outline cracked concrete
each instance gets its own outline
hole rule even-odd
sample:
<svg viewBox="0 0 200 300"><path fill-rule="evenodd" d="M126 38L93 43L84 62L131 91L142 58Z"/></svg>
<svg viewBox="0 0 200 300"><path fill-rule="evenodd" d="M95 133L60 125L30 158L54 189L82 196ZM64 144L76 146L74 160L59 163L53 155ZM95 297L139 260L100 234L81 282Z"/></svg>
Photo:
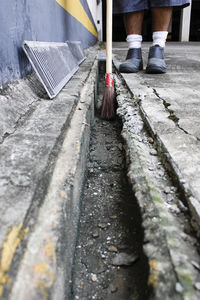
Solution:
<svg viewBox="0 0 200 300"><path fill-rule="evenodd" d="M0 299L70 299L71 274L80 204L80 197L90 133L90 123L93 119L93 104L97 67L95 60L97 48L88 49L88 57L67 85L53 101L48 99L44 90L38 81L32 76L15 83L7 85L1 92L0 98L2 113L0 126L1 130L0 161L1 172L0 179L0 203L1 207L0 230L1 255L0 260ZM121 82L115 89L122 93L117 98L119 105L118 113L123 121L123 136L127 146L126 151L127 164L129 168L128 176L139 204L145 233L143 246L146 254L150 271L148 285L153 288L152 299L162 299L164 294L166 299L199 299L199 262L198 243L190 226L190 219L198 232L200 225L200 135L199 131L200 115L198 104L200 97L199 81L200 77L200 68L199 43L185 45L174 43L166 47L166 59L169 67L167 75L148 75L143 72L136 74L124 74L120 77L125 83L130 92L121 89ZM117 67L126 55L125 44L114 44L114 63ZM107 150L106 161L102 168L115 168L112 157L112 151L105 135ZM144 61L146 64L149 44L144 44ZM91 282L96 282L98 276L92 272ZM97 151L99 160L104 160L104 155ZM117 290L115 286L108 291L114 294ZM104 231L103 222L97 229ZM117 230L115 247L119 239ZM83 261L84 265L89 264L88 260ZM4 265L4 257L9 257ZM97 233L92 231L94 239ZM92 150L91 157L96 155ZM124 148L121 144L120 151Z"/></svg>
<svg viewBox="0 0 200 300"><path fill-rule="evenodd" d="M194 225L200 233L200 216L199 212L200 200L200 132L200 111L199 107L200 97L200 90L199 86L200 78L200 68L199 43L168 43L166 47L165 54L168 70L166 74L157 75L147 74L143 71L136 74L121 74L131 92L138 101L143 119L152 135L157 137L157 146L160 154L171 169L174 175L174 179L178 182L188 202L192 216ZM116 69L126 56L126 43L122 44L114 43L114 62ZM143 51L144 67L147 63L148 51L150 44L144 42Z"/></svg>
<svg viewBox="0 0 200 300"><path fill-rule="evenodd" d="M182 201L182 196L174 185L163 166L158 152L154 149L157 137L151 138L148 135L140 114L140 107L134 99L130 92L128 94L121 81L116 76L115 83L117 96L118 108L117 113L122 118L123 128L122 132L126 145L126 151L128 166L128 176L131 183L142 213L144 233L145 233L143 249L148 258L150 272L148 282L149 287L153 286L153 290L149 299L182 299L195 300L199 298L199 293L194 290L195 281L199 281L199 272L195 270L191 262L195 256L195 261L199 261L198 247L198 242L193 235L192 229L188 230L190 226L190 217L187 213L188 210Z"/></svg>
<svg viewBox="0 0 200 300"><path fill-rule="evenodd" d="M24 79L7 85L1 93L1 114L0 133L1 137L0 154L0 166L1 170L0 181L0 203L1 207L0 226L0 243L1 247L0 260L0 299L36 299L47 296L51 292L56 299L64 299L65 289L65 279L69 283L72 262L79 211L79 196L84 175L85 157L87 153L92 107L93 102L96 76L96 67L92 68L95 60L96 48L88 49L88 58L80 67L78 71L55 99L49 100L43 87L33 74ZM63 287L59 289L53 288L54 282ZM63 260L68 267L66 271L63 265ZM77 134L72 135L73 130L79 131ZM27 233L19 240L23 232ZM73 115L74 121L70 123ZM10 258L4 261L4 257Z"/></svg>

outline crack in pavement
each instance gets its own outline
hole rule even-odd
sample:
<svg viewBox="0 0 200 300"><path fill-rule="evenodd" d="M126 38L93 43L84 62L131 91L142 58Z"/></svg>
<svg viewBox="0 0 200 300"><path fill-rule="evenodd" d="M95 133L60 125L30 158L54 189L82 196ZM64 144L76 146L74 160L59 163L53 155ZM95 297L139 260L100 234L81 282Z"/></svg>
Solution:
<svg viewBox="0 0 200 300"><path fill-rule="evenodd" d="M169 114L168 118L173 121L178 128L186 134L187 134L194 138L198 141L200 142L200 138L197 137L189 133L189 132L179 125L179 120L180 120L176 115L174 110L167 108L172 105L171 104L167 102L164 98L162 98L156 90L155 88L152 88L153 92L162 102L162 103Z"/></svg>
<svg viewBox="0 0 200 300"><path fill-rule="evenodd" d="M29 104L28 105L28 109L24 114L20 114L20 115L13 128L14 128L12 132L8 132L6 131L3 135L1 139L3 140L0 141L0 145L2 145L6 139L12 135L16 132L20 125L24 125L22 124L25 123L20 121L24 118L25 118L24 121L27 119L24 117L28 116L35 111L36 107L35 108L34 110L33 104L34 104L41 101L41 100L39 97L38 99L33 101Z"/></svg>

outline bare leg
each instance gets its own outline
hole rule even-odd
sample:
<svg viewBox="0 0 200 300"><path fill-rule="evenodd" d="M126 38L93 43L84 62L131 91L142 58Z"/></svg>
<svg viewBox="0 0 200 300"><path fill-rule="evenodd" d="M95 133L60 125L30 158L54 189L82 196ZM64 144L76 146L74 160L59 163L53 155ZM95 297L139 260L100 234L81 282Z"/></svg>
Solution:
<svg viewBox="0 0 200 300"><path fill-rule="evenodd" d="M124 17L124 21L126 32L127 35L134 34L136 34L141 35L142 27L143 18L144 14L144 11L138 11L140 12L136 12L125 14Z"/></svg>
<svg viewBox="0 0 200 300"><path fill-rule="evenodd" d="M152 8L153 18L153 32L160 31L168 31L168 29L172 13L172 7L160 7L158 8Z"/></svg>

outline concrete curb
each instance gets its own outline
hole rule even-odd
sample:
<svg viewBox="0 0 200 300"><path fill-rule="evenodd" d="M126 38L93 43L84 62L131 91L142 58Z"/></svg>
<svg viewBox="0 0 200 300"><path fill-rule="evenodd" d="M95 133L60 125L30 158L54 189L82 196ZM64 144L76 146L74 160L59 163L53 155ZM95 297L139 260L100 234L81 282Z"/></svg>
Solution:
<svg viewBox="0 0 200 300"><path fill-rule="evenodd" d="M198 196L192 187L189 183L184 175L181 171L171 155L166 145L165 144L165 139L157 133L153 125L142 106L140 106L140 110L144 121L149 130L152 134L152 136L156 136L157 144L157 148L163 163L173 179L175 183L179 188L188 206L192 217L191 222L198 236L200 236L200 210L199 205ZM177 134L177 135L181 135L181 134L180 130ZM178 129L174 128L174 132Z"/></svg>
<svg viewBox="0 0 200 300"><path fill-rule="evenodd" d="M77 226L79 218L80 197L82 185L84 178L84 173L90 137L90 125L93 119L93 106L97 64L95 61L89 77L80 94L80 99L64 139L64 141L55 166L44 202L40 210L34 231L32 232L27 245L27 249L20 266L18 274L13 287L10 299L36 299L40 298L61 299L68 299L70 288L71 272L76 241ZM29 284L29 289L26 288Z"/></svg>
<svg viewBox="0 0 200 300"><path fill-rule="evenodd" d="M156 175L160 169L156 171L156 166L161 165L156 152L152 147L148 140L149 138L144 129L144 123L140 113L140 108L120 79L116 77L116 87L118 106L118 115L122 118L123 128L122 135L127 146L126 154L127 156L127 163L129 167L128 176L141 209L145 238L144 250L149 260L149 269L150 271L148 285L152 288L151 299L179 299L196 300L200 297L195 290L194 286L198 273L192 265L190 257L191 252L189 243L187 246L183 240L184 236L182 230L181 225L177 223L175 213L169 210L170 205L167 201L164 188L168 183L162 170L163 173L160 177ZM164 178L165 183L161 182Z"/></svg>
<svg viewBox="0 0 200 300"><path fill-rule="evenodd" d="M46 109L50 104L60 107L59 111L63 108L62 115L63 119L58 117L55 110L51 111L55 116L53 120L49 119L50 123L58 122L58 127L62 123L62 128L58 130L59 136L53 131L53 139L56 143L51 152L47 152L49 165L48 169L45 169L45 174L40 175L41 181L33 186L34 197L32 199L30 206L24 207L24 214L16 215L15 224L19 224L19 218L22 223L18 226L13 226L6 237L3 242L1 257L1 279L0 283L2 295L1 299L61 299L67 299L70 292L70 285L72 265L76 241L76 234L79 217L80 201L81 190L84 179L84 173L89 143L90 131L90 125L93 119L93 104L96 87L96 81L97 63L95 59L96 53L96 47L88 51L89 59L82 64L78 72L58 96L58 101L48 102L43 102L39 101L39 106L46 103ZM3 258L6 252L7 246L13 248L13 252L10 254L10 261L8 266L3 269ZM39 110L41 114L38 119L44 114L41 129L45 124L44 120L48 121L47 110L44 112ZM65 113L63 104L69 99L69 110ZM29 130L37 131L37 127L32 124ZM18 130L23 131L25 125L21 124ZM22 200L25 201L25 193ZM75 92L72 87L77 89Z"/></svg>

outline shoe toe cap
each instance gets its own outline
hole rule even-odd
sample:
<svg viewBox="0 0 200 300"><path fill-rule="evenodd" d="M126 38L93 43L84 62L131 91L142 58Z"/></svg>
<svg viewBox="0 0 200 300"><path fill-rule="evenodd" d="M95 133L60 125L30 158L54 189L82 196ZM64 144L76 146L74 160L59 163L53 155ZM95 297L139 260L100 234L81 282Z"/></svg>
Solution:
<svg viewBox="0 0 200 300"><path fill-rule="evenodd" d="M140 70L142 70L143 66L142 64L142 60L138 59L129 59L124 62L125 63L120 64L119 69L120 72L123 73L136 73Z"/></svg>

